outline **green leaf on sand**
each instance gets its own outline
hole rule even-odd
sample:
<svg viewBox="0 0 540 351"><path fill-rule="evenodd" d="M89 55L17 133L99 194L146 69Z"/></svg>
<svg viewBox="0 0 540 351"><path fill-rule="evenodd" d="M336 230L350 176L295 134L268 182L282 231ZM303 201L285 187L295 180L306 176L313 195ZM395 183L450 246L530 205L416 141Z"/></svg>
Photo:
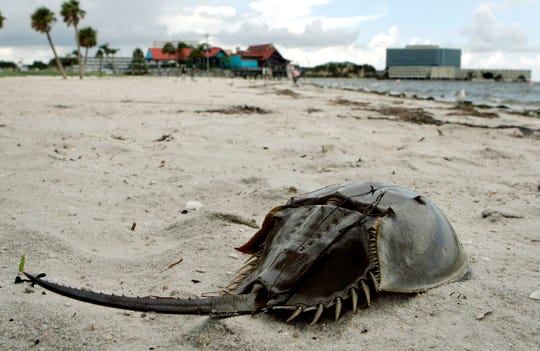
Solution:
<svg viewBox="0 0 540 351"><path fill-rule="evenodd" d="M24 270L25 261L25 257L24 253L21 257L19 264L19 273L22 273Z"/></svg>

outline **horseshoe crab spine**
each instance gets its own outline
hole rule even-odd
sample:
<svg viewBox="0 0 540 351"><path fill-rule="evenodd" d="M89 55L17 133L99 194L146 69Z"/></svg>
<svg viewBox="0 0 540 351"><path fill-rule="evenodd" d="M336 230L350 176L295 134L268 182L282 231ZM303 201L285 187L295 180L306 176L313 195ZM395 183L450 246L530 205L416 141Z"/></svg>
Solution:
<svg viewBox="0 0 540 351"><path fill-rule="evenodd" d="M223 295L214 297L198 298L168 298L134 297L112 295L79 289L65 286L44 280L24 271L25 275L34 283L46 289L59 294L82 301L109 307L138 311L177 314L196 314L211 315L223 317L241 314L246 314L253 313L259 310L263 307L257 301L257 292L255 291L249 294L241 295Z"/></svg>

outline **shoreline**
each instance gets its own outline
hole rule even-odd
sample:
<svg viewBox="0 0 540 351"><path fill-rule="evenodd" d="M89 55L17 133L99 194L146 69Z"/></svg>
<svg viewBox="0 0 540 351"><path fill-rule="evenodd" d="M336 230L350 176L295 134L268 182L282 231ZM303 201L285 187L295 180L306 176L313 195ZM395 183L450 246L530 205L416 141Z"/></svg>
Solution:
<svg viewBox="0 0 540 351"><path fill-rule="evenodd" d="M365 93L396 98L406 98L408 99L434 101L454 105L456 102L454 97L439 99L432 95L437 94L428 94L411 91L388 90L377 90L364 87L354 88L347 85L325 84L318 83L317 81L340 81L381 82L393 84L396 80L390 79L358 78L347 78L301 77L299 85L310 85L323 88ZM535 102L539 107L528 106L524 104L487 103L468 100L466 99L461 105L483 109L489 109L534 118L540 118L540 101ZM453 80L426 80L404 79L400 82L411 82L416 83L427 82L430 84L483 84L499 86L500 85L513 85L522 86L527 85L531 87L540 84L540 82L496 82L488 80L465 81ZM186 76L165 75L153 76L103 75L103 77L99 77L95 75L89 75L84 79L134 79L138 78L155 79L186 79L190 78ZM208 76L200 75L195 78L204 80L209 79L222 79L236 81L244 80L244 78L220 76ZM269 84L275 83L280 84L289 84L290 82L286 79L268 80L247 78L246 81L253 82L265 82ZM27 74L19 76L4 76L0 78L52 78L57 77L52 75L35 75ZM78 80L77 72L67 78Z"/></svg>
<svg viewBox="0 0 540 351"><path fill-rule="evenodd" d="M238 79L200 78L194 81L165 77L96 78L63 80L56 77L26 77L0 79L0 93L5 97L0 114L0 238L0 287L2 292L0 349L148 350L153 349L221 350L229 347L239 350L344 350L475 349L535 350L540 342L536 321L540 320L540 301L529 297L540 288L538 262L540 214L540 119L520 116L501 111L494 116L481 109L459 110L449 104L303 85ZM221 319L198 316L165 315L117 310L75 301L23 284L13 284L21 255L26 254L26 270L36 273L47 272L47 279L76 287L124 295L191 297L222 290L243 264L245 256L234 250L251 238L269 210L295 196L329 185L352 181L380 181L412 189L433 201L451 222L469 258L470 272L466 278L415 295L373 294L370 307L363 305L356 315L344 304L342 317L335 323L331 312L312 327L300 320L289 324L276 315L262 313Z"/></svg>
<svg viewBox="0 0 540 351"><path fill-rule="evenodd" d="M423 100L428 100L446 103L455 104L456 100L454 96L455 92L463 88L471 94L471 90L467 88L476 85L494 86L500 89L504 85L529 89L536 89L534 82L532 85L526 82L506 82L474 81L448 81L444 80L436 81L410 80L402 80L398 83L390 79L384 80L352 78L305 78L306 84L311 84L322 87L364 92L385 96ZM471 97L467 97L463 104L485 109L491 109L513 113L535 118L540 118L540 100L528 104L522 101L510 101L504 102L504 99L498 102L492 102L482 101L478 96L474 96L472 101ZM421 83L441 89L429 92L428 90L418 90ZM376 85L382 83L385 87L381 90L377 90ZM502 99L500 90L496 95L498 99ZM473 91L477 90L472 88L473 94L478 94ZM439 99L438 94L444 94ZM442 89L446 85L451 87ZM404 89L402 85L408 86Z"/></svg>

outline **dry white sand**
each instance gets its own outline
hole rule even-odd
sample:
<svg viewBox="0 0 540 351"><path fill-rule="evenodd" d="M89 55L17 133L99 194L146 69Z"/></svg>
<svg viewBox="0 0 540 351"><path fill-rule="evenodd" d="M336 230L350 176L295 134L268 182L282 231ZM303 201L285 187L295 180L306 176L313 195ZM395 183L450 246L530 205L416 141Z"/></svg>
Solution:
<svg viewBox="0 0 540 351"><path fill-rule="evenodd" d="M497 112L500 117L489 119L470 115L454 116L453 105L346 91L321 89L305 85L294 88L290 83L219 79L179 80L175 78L91 78L84 80L33 77L0 79L0 350L169 350L175 349L240 350L409 350L428 349L455 350L537 350L540 343L540 302L528 297L540 287L540 140L539 136L540 120ZM224 220L218 214L233 214L260 224L268 210L285 202L291 196L343 181L382 181L411 188L433 200L451 220L470 259L470 279L454 282L415 296L380 295L355 315L347 311L337 323L325 316L315 327L300 321L290 324L268 313L219 319L205 317L129 312L79 302L23 284L13 284L21 254L26 254L26 270L36 273L45 272L54 281L111 293L137 295L191 296L221 290L245 259L233 249L247 241L256 229ZM431 113L437 120L486 126L513 125L526 128L489 129L455 124L421 124L389 119L414 109ZM202 209L181 214L189 200L203 203ZM243 105L268 110L269 114L243 114Z"/></svg>

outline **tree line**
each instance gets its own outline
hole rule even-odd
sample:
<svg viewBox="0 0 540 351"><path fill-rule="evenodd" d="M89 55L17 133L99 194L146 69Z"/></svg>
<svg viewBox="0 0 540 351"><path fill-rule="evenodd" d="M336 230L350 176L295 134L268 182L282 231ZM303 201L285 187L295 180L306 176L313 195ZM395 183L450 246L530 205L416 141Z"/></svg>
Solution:
<svg viewBox="0 0 540 351"><path fill-rule="evenodd" d="M74 52L76 56L79 69L79 76L82 80L84 76L84 64L86 63L88 55L88 49L97 45L97 31L90 26L79 29L79 23L85 17L86 13L80 6L79 0L69 0L62 3L60 13L65 24L69 27L73 26L75 33L76 50ZM63 78L67 79L63 63L57 53L50 33L54 24L57 20L55 13L45 6L41 6L34 11L31 15L31 25L32 29L45 34L53 53L55 62ZM6 19L0 11L0 30ZM85 48L85 57L83 62L81 54L81 47ZM39 66L39 63L34 62L34 65ZM107 43L106 47L109 51L108 45ZM64 63L68 63L64 58Z"/></svg>
<svg viewBox="0 0 540 351"><path fill-rule="evenodd" d="M65 66L70 66L77 63L79 68L79 78L83 79L85 70L84 67L87 63L89 49L97 46L97 40L98 32L93 28L89 26L85 27L79 29L79 23L86 16L86 11L81 8L79 1L75 0L68 0L61 4L60 14L65 24L69 27L74 26L75 34L76 49L73 53L76 58L76 61L71 57L59 57L52 39L51 34L52 27L57 21L56 14L51 10L44 6L38 8L31 14L31 27L38 32L44 33L53 53L53 58L49 64L55 63L63 78L66 79ZM176 46L171 43L166 43L162 49L163 53L167 54L179 64L185 63L200 64L203 57L203 53L209 49L208 43L195 46L191 46L183 42L179 42ZM142 50L138 48L133 53L132 68L135 74L140 74L146 72L146 62ZM95 57L101 60L110 55L114 56L119 49L110 48L108 42L99 47ZM10 68L17 65L13 63L1 61L0 68ZM43 69L44 63L35 61L29 68ZM191 52L188 57L183 57L182 52L187 48L192 48ZM3 26L5 18L0 10L0 30ZM82 59L81 48L85 48L84 59Z"/></svg>

